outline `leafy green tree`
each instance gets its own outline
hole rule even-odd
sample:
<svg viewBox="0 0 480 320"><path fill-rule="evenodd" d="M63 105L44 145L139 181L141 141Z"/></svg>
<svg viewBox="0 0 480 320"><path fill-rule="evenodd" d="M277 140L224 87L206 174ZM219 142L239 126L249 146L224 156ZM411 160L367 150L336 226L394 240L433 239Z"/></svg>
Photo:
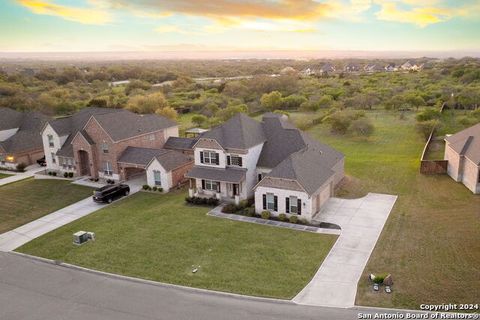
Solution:
<svg viewBox="0 0 480 320"><path fill-rule="evenodd" d="M165 107L158 109L154 112L158 115L163 116L172 120L176 120L178 116L178 114L176 110L169 106L165 106Z"/></svg>
<svg viewBox="0 0 480 320"><path fill-rule="evenodd" d="M195 125L200 127L204 125L208 120L208 118L206 116L202 115L194 115L191 120Z"/></svg>
<svg viewBox="0 0 480 320"><path fill-rule="evenodd" d="M263 107L268 110L273 111L277 109L281 109L282 107L283 102L282 95L279 91L273 91L267 94L263 94L260 100L261 102L262 107Z"/></svg>
<svg viewBox="0 0 480 320"><path fill-rule="evenodd" d="M126 108L132 112L145 114L150 113L155 113L157 110L162 109L168 106L168 102L162 92L157 92L155 93L143 96L139 95L134 96L129 99Z"/></svg>
<svg viewBox="0 0 480 320"><path fill-rule="evenodd" d="M238 105L233 105L226 107L228 108L221 109L217 112L216 116L223 121L225 121L229 119L238 113L247 113L248 111L248 106L244 104L240 104Z"/></svg>

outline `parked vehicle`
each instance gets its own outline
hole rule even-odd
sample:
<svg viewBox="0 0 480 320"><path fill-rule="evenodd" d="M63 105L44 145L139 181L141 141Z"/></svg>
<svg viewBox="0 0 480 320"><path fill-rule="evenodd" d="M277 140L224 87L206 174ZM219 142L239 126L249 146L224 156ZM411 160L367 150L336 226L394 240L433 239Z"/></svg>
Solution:
<svg viewBox="0 0 480 320"><path fill-rule="evenodd" d="M104 203L110 203L114 200L123 196L127 196L128 195L130 191L130 187L128 185L124 184L117 184L113 185L109 185L99 188L94 191L93 199L95 202Z"/></svg>
<svg viewBox="0 0 480 320"><path fill-rule="evenodd" d="M46 162L45 156L37 160L37 164L38 164L43 167L47 165Z"/></svg>

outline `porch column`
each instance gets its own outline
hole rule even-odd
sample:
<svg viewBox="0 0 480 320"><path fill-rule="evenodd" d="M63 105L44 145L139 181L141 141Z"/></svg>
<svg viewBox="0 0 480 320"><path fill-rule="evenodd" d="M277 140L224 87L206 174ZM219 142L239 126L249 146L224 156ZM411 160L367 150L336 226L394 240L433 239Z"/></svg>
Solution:
<svg viewBox="0 0 480 320"><path fill-rule="evenodd" d="M189 197L193 197L195 192L193 185L194 187L194 179L190 178L189 181Z"/></svg>

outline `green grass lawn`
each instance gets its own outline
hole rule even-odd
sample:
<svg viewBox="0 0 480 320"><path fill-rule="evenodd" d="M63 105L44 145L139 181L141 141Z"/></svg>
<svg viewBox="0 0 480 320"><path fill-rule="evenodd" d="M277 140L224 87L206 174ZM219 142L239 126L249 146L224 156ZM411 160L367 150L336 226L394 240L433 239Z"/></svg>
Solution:
<svg viewBox="0 0 480 320"><path fill-rule="evenodd" d="M6 178L12 176L9 174L0 173L0 179Z"/></svg>
<svg viewBox="0 0 480 320"><path fill-rule="evenodd" d="M71 184L70 182L62 180L43 180L28 179L5 185L0 187L0 234L9 230L13 229L64 207L87 197L92 194L92 189L85 187Z"/></svg>
<svg viewBox="0 0 480 320"><path fill-rule="evenodd" d="M344 197L358 197L370 192L395 194L399 197L360 281L356 303L362 305L419 309L420 303L474 303L480 301L480 196L474 195L461 184L454 182L449 176L424 176L419 173L419 160L425 141L416 133L414 115L410 113L405 120L401 120L394 113L380 112L369 112L368 116L372 119L376 128L375 134L370 139L361 139L348 136L336 136L331 134L325 124L315 127L309 131L313 136L345 153L346 157L346 172L349 176L345 185L339 192ZM392 295L381 293L373 293L366 280L369 273L391 273L395 282Z"/></svg>
<svg viewBox="0 0 480 320"><path fill-rule="evenodd" d="M37 239L19 248L20 252L63 261L81 266L114 273L188 286L260 296L291 298L309 282L336 240L336 236L316 234L228 220L207 216L208 208L184 205L185 193L180 192L158 195L141 192ZM81 230L96 232L96 241L79 247L72 244L72 233ZM192 273L192 266L200 266L198 273Z"/></svg>

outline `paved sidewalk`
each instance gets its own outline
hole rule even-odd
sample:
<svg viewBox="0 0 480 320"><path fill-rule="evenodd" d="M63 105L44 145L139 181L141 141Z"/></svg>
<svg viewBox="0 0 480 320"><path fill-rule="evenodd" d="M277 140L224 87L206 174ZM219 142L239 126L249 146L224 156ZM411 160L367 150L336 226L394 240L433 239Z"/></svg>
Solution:
<svg viewBox="0 0 480 320"><path fill-rule="evenodd" d="M15 229L2 234L0 234L0 250L5 252L12 251L32 240L58 228L107 206L107 204L100 204L96 203L89 197L64 208L42 217ZM130 184L130 195L140 191L141 187L135 184Z"/></svg>
<svg viewBox="0 0 480 320"><path fill-rule="evenodd" d="M338 225L342 228L340 236L311 281L293 300L295 303L307 305L349 308L354 306L358 282L360 278L397 198L396 196L370 193L363 198L351 200L333 198L329 200L325 206L315 218L317 221L333 223Z"/></svg>
<svg viewBox="0 0 480 320"><path fill-rule="evenodd" d="M259 224L272 226L302 231L317 233L339 235L341 231L337 229L319 228L319 227L300 225L302 224L295 224L284 222L272 220L268 220L255 217L249 217L236 214L229 214L221 212L221 206L218 206L209 212L208 215L231 220Z"/></svg>
<svg viewBox="0 0 480 320"><path fill-rule="evenodd" d="M37 165L33 165L28 167L27 167L25 172L21 173L11 172L5 171L5 173L10 174L12 174L12 176L1 179L0 180L0 186L19 181L28 178L33 177L36 173L41 171L45 169L44 168Z"/></svg>

